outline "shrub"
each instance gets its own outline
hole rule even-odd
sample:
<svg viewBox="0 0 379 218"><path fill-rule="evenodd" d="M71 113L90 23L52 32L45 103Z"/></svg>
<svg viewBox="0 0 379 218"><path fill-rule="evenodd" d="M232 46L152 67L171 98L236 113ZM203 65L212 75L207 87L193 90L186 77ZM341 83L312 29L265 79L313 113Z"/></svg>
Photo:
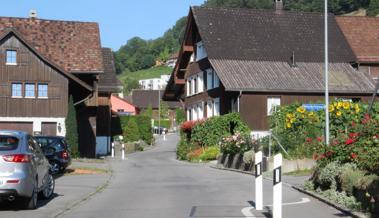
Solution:
<svg viewBox="0 0 379 218"><path fill-rule="evenodd" d="M127 138L125 138L126 142L134 140L136 141L140 139L144 141L148 144L151 144L153 140L153 137L151 125L151 120L149 117L145 116L122 116L121 118L120 116L121 126L123 131L123 135ZM132 125L132 129L129 125L130 121ZM135 123L136 125L133 124ZM132 131L131 133L129 132Z"/></svg>
<svg viewBox="0 0 379 218"><path fill-rule="evenodd" d="M216 160L218 156L220 153L220 148L217 146L213 146L205 148L204 152L199 156L199 159L203 161Z"/></svg>
<svg viewBox="0 0 379 218"><path fill-rule="evenodd" d="M341 190L345 192L348 196L352 196L353 194L354 186L357 185L359 180L363 177L364 177L365 173L364 171L359 170L351 168L350 169L342 170L341 174L340 174L339 178L341 185Z"/></svg>
<svg viewBox="0 0 379 218"><path fill-rule="evenodd" d="M149 117L145 116L137 116L136 120L137 118L138 127L140 138L148 144L152 144L153 140L153 137L151 125L151 120Z"/></svg>
<svg viewBox="0 0 379 218"><path fill-rule="evenodd" d="M175 112L176 112L176 120L177 124L182 124L186 119L185 111L183 109L179 108L177 108Z"/></svg>
<svg viewBox="0 0 379 218"><path fill-rule="evenodd" d="M361 178L355 186L356 191L355 196L362 204L363 208L368 209L373 213L375 214L379 214L379 177L378 175L370 174L372 175L367 175Z"/></svg>
<svg viewBox="0 0 379 218"><path fill-rule="evenodd" d="M210 146L218 145L222 137L227 136L233 135L235 132L239 132L243 134L245 133L249 133L250 131L248 127L241 119L239 113L231 113L222 116L212 117L208 119L203 122L198 123L193 127L191 137L191 141L203 147Z"/></svg>
<svg viewBox="0 0 379 218"><path fill-rule="evenodd" d="M78 137L78 131L77 122L76 111L73 102L72 96L70 96L68 108L68 112L67 116L65 120L66 135L65 137L67 141L67 142L70 146L71 155L74 157L78 157L80 156L79 152Z"/></svg>
<svg viewBox="0 0 379 218"><path fill-rule="evenodd" d="M246 151L250 150L252 147L251 139L249 134L245 134L243 135L238 132L237 131L234 135L230 136L223 137L220 142L221 152L227 154L232 154L243 153Z"/></svg>
<svg viewBox="0 0 379 218"><path fill-rule="evenodd" d="M134 142L139 140L140 138L140 136L137 124L135 119L129 119L128 123L127 124L123 135L124 137L124 141L127 142Z"/></svg>
<svg viewBox="0 0 379 218"><path fill-rule="evenodd" d="M319 190L317 191L318 193L332 201L345 206L350 209L359 210L362 208L361 203L360 203L352 196L347 196L345 192L339 192L335 190L330 189L322 192Z"/></svg>
<svg viewBox="0 0 379 218"><path fill-rule="evenodd" d="M202 148L197 148L191 151L187 154L187 160L192 161L196 160L200 160L200 156L204 153L204 149Z"/></svg>
<svg viewBox="0 0 379 218"><path fill-rule="evenodd" d="M246 164L250 164L254 162L255 160L255 151L253 150L249 150L251 151L247 151L243 153L243 162Z"/></svg>
<svg viewBox="0 0 379 218"><path fill-rule="evenodd" d="M342 168L340 163L338 162L332 162L328 164L325 167L320 170L317 179L316 177L316 181L321 188L326 189L331 189L336 190L337 188L337 184L336 179L337 177L340 173Z"/></svg>

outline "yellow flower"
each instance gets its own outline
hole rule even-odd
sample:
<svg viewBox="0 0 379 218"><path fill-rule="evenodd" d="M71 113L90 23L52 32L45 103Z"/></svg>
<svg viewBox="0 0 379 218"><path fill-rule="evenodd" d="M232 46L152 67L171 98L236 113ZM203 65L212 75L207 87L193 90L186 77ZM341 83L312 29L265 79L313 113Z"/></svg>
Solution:
<svg viewBox="0 0 379 218"><path fill-rule="evenodd" d="M337 102L334 102L333 105L335 107L337 107L338 103L337 105Z"/></svg>
<svg viewBox="0 0 379 218"><path fill-rule="evenodd" d="M346 110L350 108L350 103L346 101L341 104L343 104L343 108Z"/></svg>
<svg viewBox="0 0 379 218"><path fill-rule="evenodd" d="M337 111L336 113L336 117L337 115L338 117L342 115L342 112L341 111Z"/></svg>
<svg viewBox="0 0 379 218"><path fill-rule="evenodd" d="M339 109L343 106L342 102L338 102L337 105L337 109Z"/></svg>
<svg viewBox="0 0 379 218"><path fill-rule="evenodd" d="M309 117L313 117L314 116L314 112L309 112L308 115Z"/></svg>
<svg viewBox="0 0 379 218"><path fill-rule="evenodd" d="M358 113L360 112L360 108L359 107L355 109L355 112Z"/></svg>
<svg viewBox="0 0 379 218"><path fill-rule="evenodd" d="M286 115L287 118L292 118L293 116L293 114L289 113L287 114Z"/></svg>
<svg viewBox="0 0 379 218"><path fill-rule="evenodd" d="M336 108L332 105L329 105L329 112L333 112L335 109Z"/></svg>
<svg viewBox="0 0 379 218"><path fill-rule="evenodd" d="M292 126L292 124L291 123L287 123L286 126L286 128L291 128Z"/></svg>
<svg viewBox="0 0 379 218"><path fill-rule="evenodd" d="M290 123L294 123L296 120L297 119L294 118L290 119Z"/></svg>
<svg viewBox="0 0 379 218"><path fill-rule="evenodd" d="M298 107L297 109L297 112L302 113L303 113L307 110L305 108L301 106L302 107Z"/></svg>

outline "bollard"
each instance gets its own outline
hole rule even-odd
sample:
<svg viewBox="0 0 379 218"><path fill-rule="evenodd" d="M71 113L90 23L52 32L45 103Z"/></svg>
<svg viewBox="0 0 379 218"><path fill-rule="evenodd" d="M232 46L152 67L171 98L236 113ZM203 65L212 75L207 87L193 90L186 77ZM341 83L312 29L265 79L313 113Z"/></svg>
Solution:
<svg viewBox="0 0 379 218"><path fill-rule="evenodd" d="M113 159L115 155L115 149L114 151L115 146L113 141L112 143L112 148L111 153Z"/></svg>
<svg viewBox="0 0 379 218"><path fill-rule="evenodd" d="M125 158L125 146L123 142L122 147L122 160L126 159Z"/></svg>
<svg viewBox="0 0 379 218"><path fill-rule="evenodd" d="M164 130L163 135L163 140L166 141L166 132Z"/></svg>
<svg viewBox="0 0 379 218"><path fill-rule="evenodd" d="M255 153L255 206L256 210L263 210L263 184L262 165L262 159L263 155L261 151Z"/></svg>
<svg viewBox="0 0 379 218"><path fill-rule="evenodd" d="M282 218L282 185L281 176L282 158L282 154L279 154L274 156L274 161L273 180L273 218Z"/></svg>

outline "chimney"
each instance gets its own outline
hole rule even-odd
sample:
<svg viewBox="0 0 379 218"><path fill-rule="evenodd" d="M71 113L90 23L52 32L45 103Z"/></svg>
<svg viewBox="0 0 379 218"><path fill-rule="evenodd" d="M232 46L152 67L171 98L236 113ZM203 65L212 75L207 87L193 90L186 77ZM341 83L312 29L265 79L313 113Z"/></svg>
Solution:
<svg viewBox="0 0 379 218"><path fill-rule="evenodd" d="M33 10L30 10L29 14L29 18L34 19L38 18L37 17L37 11L32 9Z"/></svg>
<svg viewBox="0 0 379 218"><path fill-rule="evenodd" d="M275 10L278 11L282 11L283 9L283 0L275 0Z"/></svg>

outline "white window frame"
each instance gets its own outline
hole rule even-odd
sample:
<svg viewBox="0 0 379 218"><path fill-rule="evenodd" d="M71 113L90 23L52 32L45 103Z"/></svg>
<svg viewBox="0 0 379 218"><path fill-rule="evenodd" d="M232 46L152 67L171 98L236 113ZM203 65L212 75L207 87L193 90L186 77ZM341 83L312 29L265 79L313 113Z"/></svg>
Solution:
<svg viewBox="0 0 379 218"><path fill-rule="evenodd" d="M207 57L207 55L204 45L203 41L200 41L196 43L196 61L198 61Z"/></svg>
<svg viewBox="0 0 379 218"><path fill-rule="evenodd" d="M271 96L267 97L267 116L269 116L273 115L273 108L277 107L275 106L280 106L281 104L281 97L279 96Z"/></svg>
<svg viewBox="0 0 379 218"><path fill-rule="evenodd" d="M207 118L213 117L213 102L212 100L208 100L206 103L207 107L207 115L206 113Z"/></svg>
<svg viewBox="0 0 379 218"><path fill-rule="evenodd" d="M7 49L6 51L6 55L5 59L6 65L17 65L17 50L11 49ZM10 53L14 53L15 56L13 57L12 55L11 60L14 60L14 62L8 62L8 56Z"/></svg>
<svg viewBox="0 0 379 218"><path fill-rule="evenodd" d="M36 84L34 83L25 83L24 86L24 97L27 98L36 98ZM32 90L27 90L27 86L29 85L33 86L33 94L34 92L33 96L27 96L27 95L26 93L31 91Z"/></svg>
<svg viewBox="0 0 379 218"><path fill-rule="evenodd" d="M48 89L49 91L48 84L46 83L37 83L37 97L40 99L47 99L48 97ZM46 96L40 96L40 86L46 86L47 88L46 92Z"/></svg>
<svg viewBox="0 0 379 218"><path fill-rule="evenodd" d="M200 102L202 103L199 103L197 107L198 109L198 118L199 120L204 118L204 102Z"/></svg>
<svg viewBox="0 0 379 218"><path fill-rule="evenodd" d="M207 86L207 90L209 90L213 89L213 74L212 69L207 69L206 72Z"/></svg>
<svg viewBox="0 0 379 218"><path fill-rule="evenodd" d="M192 116L192 120L197 120L197 107L195 106L194 105L191 109Z"/></svg>
<svg viewBox="0 0 379 218"><path fill-rule="evenodd" d="M214 98L213 105L213 116L220 116L220 98L216 98L215 100Z"/></svg>
<svg viewBox="0 0 379 218"><path fill-rule="evenodd" d="M187 77L186 86L186 92L187 96L190 96L190 82L188 78Z"/></svg>
<svg viewBox="0 0 379 218"><path fill-rule="evenodd" d="M20 83L14 82L16 83L12 83L11 86L11 92L12 98L22 98L23 96L23 85L24 84ZM19 95L14 95L13 89L13 85L20 85L21 87L21 89L19 93L21 94Z"/></svg>

